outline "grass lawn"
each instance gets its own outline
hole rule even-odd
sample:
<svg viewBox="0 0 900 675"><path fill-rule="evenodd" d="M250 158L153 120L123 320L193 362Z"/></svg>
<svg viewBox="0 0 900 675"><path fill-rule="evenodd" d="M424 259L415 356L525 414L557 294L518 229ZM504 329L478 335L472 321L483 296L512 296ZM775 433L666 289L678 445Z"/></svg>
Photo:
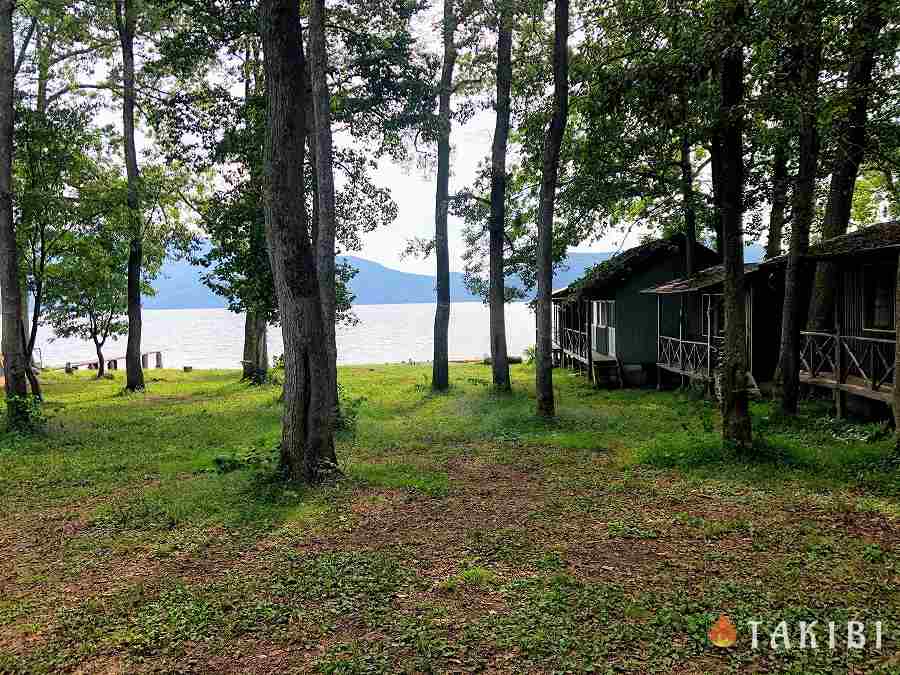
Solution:
<svg viewBox="0 0 900 675"><path fill-rule="evenodd" d="M494 396L488 366L452 365L450 394L431 395L428 366L343 367L340 375L348 396L359 399L356 433L344 432L337 448L346 480L310 491L270 481L268 472L233 458L265 457L279 440L278 388L241 385L238 373L150 371L147 394L123 396L121 379L96 382L84 375L51 377L46 385L49 432L37 440L0 434L0 672L449 672L900 672L900 472L890 458L892 439L886 429L829 421L826 408L809 405L799 421L778 420L765 402L753 404L761 456L751 461L721 451L716 407L681 392L597 391L572 374L555 371L560 417L550 424L533 417L532 370L514 366L514 395ZM723 612L737 625L737 643L729 649L713 646L706 633ZM867 648L846 650L846 626L849 619L866 622ZM798 649L800 621L817 621L818 650ZM771 649L768 633L787 620L791 650ZM751 649L750 620L761 622L759 649ZM837 648L828 649L828 621L837 623ZM883 623L882 649L875 649L875 620Z"/></svg>

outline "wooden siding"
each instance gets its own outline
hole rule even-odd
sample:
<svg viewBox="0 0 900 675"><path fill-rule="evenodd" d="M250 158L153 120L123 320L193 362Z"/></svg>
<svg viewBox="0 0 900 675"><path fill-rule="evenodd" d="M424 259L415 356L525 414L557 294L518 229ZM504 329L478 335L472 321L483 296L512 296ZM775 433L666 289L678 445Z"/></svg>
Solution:
<svg viewBox="0 0 900 675"><path fill-rule="evenodd" d="M883 256L867 256L863 262L844 264L840 282L841 286L837 300L836 315L840 323L840 334L849 336L891 339L893 331L866 330L864 324L865 303L864 280L865 269L874 266L885 266L892 280L896 280L897 258L894 251L889 251Z"/></svg>
<svg viewBox="0 0 900 675"><path fill-rule="evenodd" d="M684 263L681 257L671 257L631 276L628 281L618 288L613 298L616 302L616 338L617 356L623 364L652 364L656 362L657 350L657 311L656 296L649 294L641 294L643 290L683 276Z"/></svg>

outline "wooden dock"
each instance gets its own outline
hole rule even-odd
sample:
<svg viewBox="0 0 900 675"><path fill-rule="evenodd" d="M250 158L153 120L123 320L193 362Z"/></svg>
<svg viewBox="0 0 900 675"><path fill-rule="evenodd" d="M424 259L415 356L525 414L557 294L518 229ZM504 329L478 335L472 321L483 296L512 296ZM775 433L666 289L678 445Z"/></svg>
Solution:
<svg viewBox="0 0 900 675"><path fill-rule="evenodd" d="M84 367L90 370L99 370L99 360L95 358L77 362L67 362L63 368L66 373L72 373ZM163 362L162 351L149 351L141 354L141 362L142 368L146 369L150 368L150 361L151 355L155 357L154 364L157 369L163 368ZM106 366L108 371L118 370L118 365L120 361L125 361L126 356L116 356L118 357L105 358Z"/></svg>

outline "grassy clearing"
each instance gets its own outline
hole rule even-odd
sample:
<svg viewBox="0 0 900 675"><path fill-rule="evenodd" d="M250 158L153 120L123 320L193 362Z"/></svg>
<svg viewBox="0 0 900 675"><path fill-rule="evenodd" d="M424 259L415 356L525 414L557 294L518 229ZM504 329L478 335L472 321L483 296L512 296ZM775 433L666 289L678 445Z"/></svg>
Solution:
<svg viewBox="0 0 900 675"><path fill-rule="evenodd" d="M234 372L155 373L148 394L123 396L121 382L59 376L47 382L49 430L44 438L0 437L0 672L306 672L337 673L461 671L544 672L898 672L900 627L900 482L887 429L833 422L822 407L808 406L799 421L780 420L766 403L753 404L760 453L742 458L721 450L715 406L677 392L591 390L581 378L557 371L559 419L547 423L532 416L531 370L514 367L515 394L497 397L490 389L488 367L462 364L451 369L452 389L447 395L430 394L426 366L345 367L340 374L348 395L362 400L355 434L341 437L338 451L347 479L332 487L310 490L282 486L251 467L219 473L224 459L253 456L278 444L280 408L276 388L242 386ZM847 651L840 636L837 649L797 650L798 621L848 621L883 621L883 648ZM771 630L784 619L791 625L792 650L751 649L747 620ZM738 643L730 649L714 648L705 634L723 612L738 625Z"/></svg>

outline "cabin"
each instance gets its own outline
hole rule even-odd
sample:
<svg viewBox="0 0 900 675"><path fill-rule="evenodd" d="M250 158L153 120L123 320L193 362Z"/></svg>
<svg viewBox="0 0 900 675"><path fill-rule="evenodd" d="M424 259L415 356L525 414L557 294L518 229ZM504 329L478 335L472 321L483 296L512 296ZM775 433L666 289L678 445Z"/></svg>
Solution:
<svg viewBox="0 0 900 675"><path fill-rule="evenodd" d="M848 234L824 241L810 248L807 260L833 262L838 268L838 281L833 309L834 315L833 329L829 331L803 331L801 335L801 383L833 390L838 416L844 415L847 394L890 404L897 381L896 350L898 331L896 311L898 256L900 252L900 222L887 222L864 228Z"/></svg>
<svg viewBox="0 0 900 675"><path fill-rule="evenodd" d="M721 264L703 270L689 277L675 280L643 290L646 295L655 296L658 382L663 382L667 375L676 376L682 381L698 382L708 386L714 382L722 351L725 327L724 307L722 301L725 271ZM755 384L771 381L778 362L780 343L780 328L783 299L783 266L761 266L757 264L745 264L744 273L746 325L746 352L750 374Z"/></svg>
<svg viewBox="0 0 900 675"><path fill-rule="evenodd" d="M656 328L656 300L641 292L649 286L654 286L685 276L686 237L679 234L669 238L650 241L622 252L588 270L583 277L567 287L553 291L552 302L554 361L561 365L570 367L586 374L593 383L639 386L646 384L654 378L657 353ZM717 253L696 242L693 247L695 264L699 269L715 264L719 259Z"/></svg>

